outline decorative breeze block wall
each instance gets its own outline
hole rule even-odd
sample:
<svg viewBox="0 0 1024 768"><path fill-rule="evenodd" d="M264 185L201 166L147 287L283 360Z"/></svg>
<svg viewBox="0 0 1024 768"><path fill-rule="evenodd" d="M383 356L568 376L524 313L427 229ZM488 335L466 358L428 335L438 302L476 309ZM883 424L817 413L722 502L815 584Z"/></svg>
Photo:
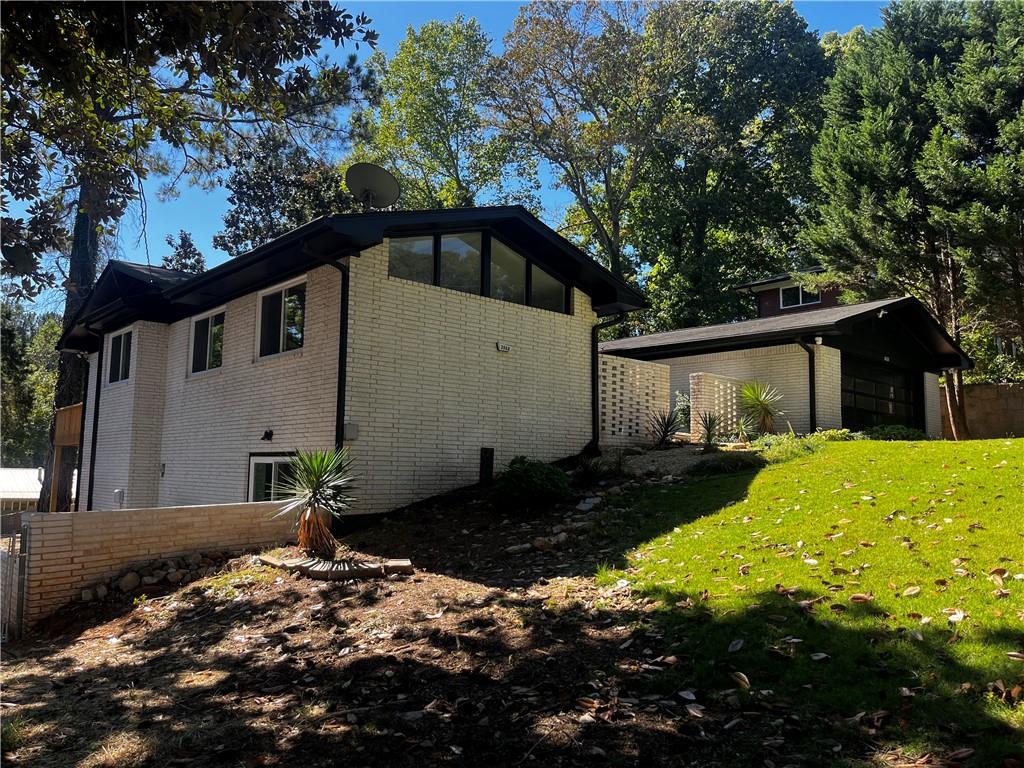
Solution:
<svg viewBox="0 0 1024 768"><path fill-rule="evenodd" d="M738 379L705 372L698 372L689 374L691 406L691 419L690 428L691 434L699 437L703 433L700 426L699 415L705 412L715 413L722 419L721 430L728 432L735 431L740 413L740 401L739 390L743 382Z"/></svg>
<svg viewBox="0 0 1024 768"><path fill-rule="evenodd" d="M669 407L669 368L663 364L601 354L599 358L599 395L601 426L600 442L602 447L622 447L650 442L649 414L653 411L663 411Z"/></svg>

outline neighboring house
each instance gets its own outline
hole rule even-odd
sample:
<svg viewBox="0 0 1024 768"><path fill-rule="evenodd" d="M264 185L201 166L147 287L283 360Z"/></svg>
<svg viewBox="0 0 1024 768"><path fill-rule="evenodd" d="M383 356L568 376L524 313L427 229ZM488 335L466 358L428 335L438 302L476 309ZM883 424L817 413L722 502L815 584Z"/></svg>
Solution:
<svg viewBox="0 0 1024 768"><path fill-rule="evenodd" d="M103 509L267 500L291 451L349 445L359 474L356 513L379 513L471 483L520 454L551 461L576 454L597 438L595 326L600 318L644 307L643 295L616 278L522 208L518 206L435 211L375 212L321 218L198 276L140 265L111 261L60 345L64 350L88 353L89 377L80 460L80 509Z"/></svg>
<svg viewBox="0 0 1024 768"><path fill-rule="evenodd" d="M0 468L0 514L2 521L0 528L4 534L17 531L20 527L22 513L36 511L40 494L43 475L43 468Z"/></svg>
<svg viewBox="0 0 1024 768"><path fill-rule="evenodd" d="M602 353L661 363L670 366L670 391L690 393L690 374L704 373L739 381L758 380L770 383L784 395L780 406L785 413L776 428L802 432L841 427L860 430L877 425L898 424L919 428L934 437L942 437L938 376L943 369L971 367L971 361L918 300L911 298L898 298L841 306L834 291L820 294L803 290L786 274L740 287L758 297L759 319L673 331L606 342L599 346Z"/></svg>

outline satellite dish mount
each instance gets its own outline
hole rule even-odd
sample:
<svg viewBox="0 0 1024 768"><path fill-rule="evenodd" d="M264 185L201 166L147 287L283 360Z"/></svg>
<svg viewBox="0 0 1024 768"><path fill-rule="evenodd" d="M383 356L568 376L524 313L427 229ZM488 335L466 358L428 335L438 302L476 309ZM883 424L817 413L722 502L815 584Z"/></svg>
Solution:
<svg viewBox="0 0 1024 768"><path fill-rule="evenodd" d="M363 206L364 211L387 208L394 204L400 196L400 187L396 178L385 169L377 165L368 163L356 163L349 167L345 176L346 184L352 194Z"/></svg>

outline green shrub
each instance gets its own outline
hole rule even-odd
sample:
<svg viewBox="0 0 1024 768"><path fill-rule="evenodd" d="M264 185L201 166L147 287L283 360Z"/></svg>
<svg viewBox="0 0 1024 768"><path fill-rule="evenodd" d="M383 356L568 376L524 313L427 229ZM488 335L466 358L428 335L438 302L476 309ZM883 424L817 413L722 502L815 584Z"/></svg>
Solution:
<svg viewBox="0 0 1024 768"><path fill-rule="evenodd" d="M0 752L5 754L19 748L24 742L24 732L22 721L16 718L6 717L0 727Z"/></svg>
<svg viewBox="0 0 1024 768"><path fill-rule="evenodd" d="M516 456L510 463L508 469L496 478L493 489L493 499L496 505L509 511L542 509L569 498L571 494L568 476L565 472L551 465L522 456Z"/></svg>
<svg viewBox="0 0 1024 768"><path fill-rule="evenodd" d="M681 390L676 392L675 409L680 413L680 418L688 431L691 418L691 401L689 395L685 392Z"/></svg>
<svg viewBox="0 0 1024 768"><path fill-rule="evenodd" d="M817 433L804 437L799 437L792 433L774 435L764 435L753 442L753 446L761 451L761 455L766 462L771 464L783 462L803 457L819 450L826 444L827 440Z"/></svg>
<svg viewBox="0 0 1024 768"><path fill-rule="evenodd" d="M767 463L764 457L757 453L746 451L723 451L704 457L695 464L691 471L693 475L704 476L727 474L762 469Z"/></svg>
<svg viewBox="0 0 1024 768"><path fill-rule="evenodd" d="M865 436L869 439L875 440L896 441L920 441L929 439L923 431L913 428L900 425L883 425L870 428L864 432Z"/></svg>
<svg viewBox="0 0 1024 768"><path fill-rule="evenodd" d="M866 439L862 433L845 429L831 429L819 430L813 434L820 436L827 442L841 442Z"/></svg>

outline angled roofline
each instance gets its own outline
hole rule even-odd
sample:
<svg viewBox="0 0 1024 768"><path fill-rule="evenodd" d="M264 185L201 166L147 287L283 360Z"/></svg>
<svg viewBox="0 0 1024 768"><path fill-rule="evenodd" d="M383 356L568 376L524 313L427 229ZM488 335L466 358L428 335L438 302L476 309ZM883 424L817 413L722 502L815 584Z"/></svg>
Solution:
<svg viewBox="0 0 1024 768"><path fill-rule="evenodd" d="M734 291L750 292L748 290L759 288L766 288L776 283L791 281L794 274L815 274L824 272L825 268L819 265L815 265L805 268L792 270L788 272L780 273L769 277L751 281L735 286Z"/></svg>
<svg viewBox="0 0 1024 768"><path fill-rule="evenodd" d="M325 264L381 244L386 237L399 233L488 230L518 246L563 281L589 295L599 317L645 308L649 305L640 291L617 277L522 206L503 206L403 211L377 211L323 216L296 228L263 245L199 274L176 279L186 273L127 262L110 262L59 343L59 349L92 351L103 333L115 322L125 325L141 318L169 323ZM96 308L90 300L108 279L117 287L121 273L133 279L137 290L132 294L115 288L120 300ZM133 307L131 299L143 299L140 306Z"/></svg>

